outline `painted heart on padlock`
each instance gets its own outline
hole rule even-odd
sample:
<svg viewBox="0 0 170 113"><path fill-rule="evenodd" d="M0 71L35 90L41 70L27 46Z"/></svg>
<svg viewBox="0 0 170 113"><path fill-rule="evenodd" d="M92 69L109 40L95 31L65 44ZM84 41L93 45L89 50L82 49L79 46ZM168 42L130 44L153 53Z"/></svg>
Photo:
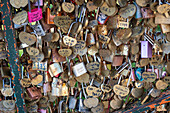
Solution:
<svg viewBox="0 0 170 113"><path fill-rule="evenodd" d="M132 92L132 96L136 98L140 98L143 94L144 90L143 88L133 88L131 94Z"/></svg>
<svg viewBox="0 0 170 113"><path fill-rule="evenodd" d="M108 93L112 90L110 85L108 84L102 84L101 87L102 91Z"/></svg>
<svg viewBox="0 0 170 113"><path fill-rule="evenodd" d="M74 38L68 36L64 36L63 41L65 45L73 47L74 46L77 44L77 40Z"/></svg>
<svg viewBox="0 0 170 113"><path fill-rule="evenodd" d="M86 67L89 72L91 73L95 73L100 70L99 69L100 64L97 62L90 62L92 63L87 63Z"/></svg>
<svg viewBox="0 0 170 113"><path fill-rule="evenodd" d="M110 39L108 36L103 35L99 35L99 42L104 43L105 44L106 42L106 44L109 43Z"/></svg>
<svg viewBox="0 0 170 113"><path fill-rule="evenodd" d="M109 7L105 1L102 6L101 5L100 9L102 13L107 15L110 16L114 16L118 10L116 6L114 7Z"/></svg>
<svg viewBox="0 0 170 113"><path fill-rule="evenodd" d="M14 109L15 107L15 101L13 100L4 100L3 103L4 107L8 109Z"/></svg>
<svg viewBox="0 0 170 113"><path fill-rule="evenodd" d="M12 96L14 92L13 93L13 88L2 88L1 91L2 95L5 96Z"/></svg>
<svg viewBox="0 0 170 113"><path fill-rule="evenodd" d="M83 40L77 40L77 42L75 46L73 47L76 49L80 49L81 50L85 48L86 46L86 42Z"/></svg>
<svg viewBox="0 0 170 113"><path fill-rule="evenodd" d="M38 75L31 80L32 85L37 85L43 81L43 76L39 74L40 75Z"/></svg>
<svg viewBox="0 0 170 113"><path fill-rule="evenodd" d="M58 53L62 56L65 57L67 57L71 55L72 54L72 50L70 49L59 49Z"/></svg>
<svg viewBox="0 0 170 113"><path fill-rule="evenodd" d="M83 83L88 83L89 81L89 75L90 74L86 73L80 76L75 78L78 82Z"/></svg>
<svg viewBox="0 0 170 113"><path fill-rule="evenodd" d="M84 105L89 108L92 108L97 106L99 102L98 98L92 97L93 98L88 98L83 101Z"/></svg>
<svg viewBox="0 0 170 113"><path fill-rule="evenodd" d="M44 60L44 55L41 51L41 53L37 54L39 55L33 56L30 55L30 59L34 62L42 62L40 61Z"/></svg>
<svg viewBox="0 0 170 113"><path fill-rule="evenodd" d="M156 73L152 72L143 72L142 75L143 80L147 82L154 82L155 81L157 76Z"/></svg>
<svg viewBox="0 0 170 113"><path fill-rule="evenodd" d="M10 3L13 7L17 8L24 7L28 4L28 0L10 0Z"/></svg>
<svg viewBox="0 0 170 113"><path fill-rule="evenodd" d="M69 13L73 12L75 7L74 4L67 2L63 2L62 4L62 8L65 12Z"/></svg>
<svg viewBox="0 0 170 113"><path fill-rule="evenodd" d="M127 6L120 9L119 11L119 15L124 18L132 17L135 13L136 11L136 6L133 4L128 4Z"/></svg>
<svg viewBox="0 0 170 113"><path fill-rule="evenodd" d="M57 16L54 18L54 22L56 26L61 27L67 27L71 24L73 20L70 20L72 19L68 16Z"/></svg>
<svg viewBox="0 0 170 113"><path fill-rule="evenodd" d="M86 89L86 91L89 97L90 96L94 97L98 97L102 94L102 90L99 88L92 86L88 86Z"/></svg>
<svg viewBox="0 0 170 113"><path fill-rule="evenodd" d="M37 112L38 106L37 104L32 104L34 105L27 106L27 111L30 112Z"/></svg>
<svg viewBox="0 0 170 113"><path fill-rule="evenodd" d="M122 86L117 84L117 86L116 84L113 88L113 92L114 90L115 94L119 95L123 97L129 94L129 88L127 87Z"/></svg>
<svg viewBox="0 0 170 113"><path fill-rule="evenodd" d="M37 56L39 53L39 49L33 47L30 47L26 48L27 53L31 56Z"/></svg>
<svg viewBox="0 0 170 113"><path fill-rule="evenodd" d="M159 90L164 89L168 87L168 84L162 81L163 80L158 80L156 83L156 88Z"/></svg>
<svg viewBox="0 0 170 113"><path fill-rule="evenodd" d="M20 83L22 87L29 87L31 85L31 81L30 78L24 78L20 80Z"/></svg>
<svg viewBox="0 0 170 113"><path fill-rule="evenodd" d="M27 18L27 16L28 16L26 11L24 10L21 12L17 13L13 19L13 21L15 24L19 24L19 25L25 22L26 22Z"/></svg>
<svg viewBox="0 0 170 113"><path fill-rule="evenodd" d="M28 45L32 45L36 42L36 38L35 35L32 35L28 33L22 31L21 33L20 31L19 38L22 43L26 43Z"/></svg>
<svg viewBox="0 0 170 113"><path fill-rule="evenodd" d="M95 107L94 107L90 110L94 113L104 113L104 106L102 102L98 102L100 103Z"/></svg>
<svg viewBox="0 0 170 113"><path fill-rule="evenodd" d="M123 101L119 96L115 95L113 100L110 101L110 106L114 109L120 109L118 108L122 107L123 103Z"/></svg>
<svg viewBox="0 0 170 113"><path fill-rule="evenodd" d="M81 50L79 49L74 49L73 47L73 51L74 55L78 55L77 54L81 56L85 55L87 52L87 47L85 47L85 48Z"/></svg>
<svg viewBox="0 0 170 113"><path fill-rule="evenodd" d="M48 101L48 97L46 96L42 96L44 97L41 97L38 103L41 104L46 104Z"/></svg>
<svg viewBox="0 0 170 113"><path fill-rule="evenodd" d="M92 1L88 1L86 5L87 9L88 7L89 12L93 11L98 8L97 7L97 6L94 5Z"/></svg>

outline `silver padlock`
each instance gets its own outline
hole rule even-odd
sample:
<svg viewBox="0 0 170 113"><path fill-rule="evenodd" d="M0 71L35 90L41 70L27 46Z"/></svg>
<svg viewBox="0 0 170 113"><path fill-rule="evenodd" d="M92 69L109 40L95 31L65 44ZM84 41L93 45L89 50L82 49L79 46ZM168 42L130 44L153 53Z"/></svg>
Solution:
<svg viewBox="0 0 170 113"><path fill-rule="evenodd" d="M78 77L86 73L87 72L84 62L83 63L79 55L78 56L80 63L79 63L74 66L73 67L73 73L74 73L76 77Z"/></svg>
<svg viewBox="0 0 170 113"><path fill-rule="evenodd" d="M72 96L70 97L69 102L69 109L75 109L77 101L77 98L76 98L78 90L76 90L74 97Z"/></svg>

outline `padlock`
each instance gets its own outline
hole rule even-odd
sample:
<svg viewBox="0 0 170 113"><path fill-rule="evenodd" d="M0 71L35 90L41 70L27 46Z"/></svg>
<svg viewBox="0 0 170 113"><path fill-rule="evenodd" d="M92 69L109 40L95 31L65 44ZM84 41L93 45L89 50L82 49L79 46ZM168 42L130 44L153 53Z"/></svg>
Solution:
<svg viewBox="0 0 170 113"><path fill-rule="evenodd" d="M118 66L122 65L123 60L123 56L118 55L120 56L117 55L113 57L112 66Z"/></svg>
<svg viewBox="0 0 170 113"><path fill-rule="evenodd" d="M57 78L53 78L52 87L52 95L55 96L68 96L68 88L65 83L64 84L62 80Z"/></svg>
<svg viewBox="0 0 170 113"><path fill-rule="evenodd" d="M147 41L141 41L141 58L151 58L152 56L152 45Z"/></svg>
<svg viewBox="0 0 170 113"><path fill-rule="evenodd" d="M84 106L82 96L82 91L80 91L78 105L77 103L78 107L78 111L81 112L88 112L90 110L88 108Z"/></svg>
<svg viewBox="0 0 170 113"><path fill-rule="evenodd" d="M28 96L33 100L43 97L42 96L40 89L36 88L38 87L32 86L34 87L27 88L26 93L27 91Z"/></svg>
<svg viewBox="0 0 170 113"><path fill-rule="evenodd" d="M32 9L31 11L31 7L30 0L28 0L28 6L29 10L28 15L28 20L30 23L41 20L42 18L42 9L40 7L40 1L38 0L38 8Z"/></svg>
<svg viewBox="0 0 170 113"><path fill-rule="evenodd" d="M66 103L65 104L65 100L62 100L59 102L58 113L62 113L67 111L68 107Z"/></svg>
<svg viewBox="0 0 170 113"><path fill-rule="evenodd" d="M38 20L35 25L30 24L31 28L33 28L34 31L35 29L35 34L39 35L40 36L45 36L45 31L44 31L42 26Z"/></svg>
<svg viewBox="0 0 170 113"><path fill-rule="evenodd" d="M58 75L63 72L63 71L59 63L54 63L49 66L49 70L48 70L52 78L53 77L55 76L56 77L60 76Z"/></svg>
<svg viewBox="0 0 170 113"><path fill-rule="evenodd" d="M12 96L14 94L12 86L12 82L11 78L4 78L3 81L3 88L1 90L2 95L6 97L8 96ZM5 79L9 81L9 86L5 86Z"/></svg>
<svg viewBox="0 0 170 113"><path fill-rule="evenodd" d="M78 56L80 63L77 64L73 66L73 72L76 77L78 77L86 73L87 72L84 62L83 63L79 55Z"/></svg>
<svg viewBox="0 0 170 113"><path fill-rule="evenodd" d="M69 100L69 109L75 109L77 101L77 98L76 98L78 90L76 88L76 91L74 95L74 97L70 97Z"/></svg>
<svg viewBox="0 0 170 113"><path fill-rule="evenodd" d="M25 72L25 76L26 75L24 78L24 67L22 65L21 69L21 73L22 77L20 81L20 83L22 87L29 87L31 84L31 78L30 80L28 72ZM26 77L27 77L27 78L26 79Z"/></svg>
<svg viewBox="0 0 170 113"><path fill-rule="evenodd" d="M10 67L8 67L8 62L6 60L2 60L1 65L1 74L2 78L11 78ZM5 65L3 64L5 61Z"/></svg>

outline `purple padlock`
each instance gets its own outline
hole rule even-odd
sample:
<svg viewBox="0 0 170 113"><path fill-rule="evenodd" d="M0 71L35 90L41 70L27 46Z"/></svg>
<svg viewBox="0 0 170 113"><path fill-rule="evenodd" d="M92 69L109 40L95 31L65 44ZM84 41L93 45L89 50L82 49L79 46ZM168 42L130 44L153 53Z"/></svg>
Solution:
<svg viewBox="0 0 170 113"><path fill-rule="evenodd" d="M43 6L43 0L39 0L40 6ZM38 1L33 4L34 6L38 6Z"/></svg>
<svg viewBox="0 0 170 113"><path fill-rule="evenodd" d="M147 41L141 41L141 58L151 58L152 56L152 45Z"/></svg>

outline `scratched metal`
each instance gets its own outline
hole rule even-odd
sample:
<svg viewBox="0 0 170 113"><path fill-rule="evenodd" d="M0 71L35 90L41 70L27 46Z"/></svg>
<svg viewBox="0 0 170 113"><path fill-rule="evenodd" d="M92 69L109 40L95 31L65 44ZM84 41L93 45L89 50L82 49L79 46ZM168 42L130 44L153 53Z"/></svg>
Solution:
<svg viewBox="0 0 170 113"><path fill-rule="evenodd" d="M24 113L25 103L24 104L22 89L20 83L20 75L21 77L19 62L19 56L16 44L16 39L14 33L13 25L12 20L11 8L9 2L9 0L1 0L0 8L1 12L2 22L4 26L4 33L5 39L7 46L8 57L11 70L12 78L12 82L14 86L14 88L13 86L15 92L14 94L16 102L17 110L18 113Z"/></svg>

